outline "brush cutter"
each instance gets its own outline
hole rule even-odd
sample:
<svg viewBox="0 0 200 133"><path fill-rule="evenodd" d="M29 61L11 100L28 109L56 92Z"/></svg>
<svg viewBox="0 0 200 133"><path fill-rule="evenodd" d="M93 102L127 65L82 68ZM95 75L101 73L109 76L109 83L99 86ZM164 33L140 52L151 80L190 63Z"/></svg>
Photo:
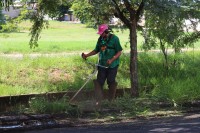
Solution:
<svg viewBox="0 0 200 133"><path fill-rule="evenodd" d="M107 68L109 68L107 66L103 66L98 64L95 64L91 62L89 62L85 59L87 63L94 66L95 68L95 69L91 75L89 75L88 79L86 81L81 87L70 100L69 102L71 105L73 101L76 97L81 91L85 86L92 78L95 74L96 76L97 70L98 72L98 67Z"/></svg>

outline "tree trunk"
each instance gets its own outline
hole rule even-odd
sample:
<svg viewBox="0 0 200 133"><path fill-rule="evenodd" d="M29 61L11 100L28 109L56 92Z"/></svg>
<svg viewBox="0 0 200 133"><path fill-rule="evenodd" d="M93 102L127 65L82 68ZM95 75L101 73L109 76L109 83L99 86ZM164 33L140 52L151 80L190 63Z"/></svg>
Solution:
<svg viewBox="0 0 200 133"><path fill-rule="evenodd" d="M160 40L160 47L164 56L165 62L164 67L167 71L169 67L168 61L168 57L166 49L164 43L163 45L161 38Z"/></svg>
<svg viewBox="0 0 200 133"><path fill-rule="evenodd" d="M131 95L137 97L135 96L139 96L138 89L138 76L137 72L138 74L137 69L137 37L136 28L137 24L135 18L132 22L131 26L130 27L130 71L131 77L130 75L131 79Z"/></svg>

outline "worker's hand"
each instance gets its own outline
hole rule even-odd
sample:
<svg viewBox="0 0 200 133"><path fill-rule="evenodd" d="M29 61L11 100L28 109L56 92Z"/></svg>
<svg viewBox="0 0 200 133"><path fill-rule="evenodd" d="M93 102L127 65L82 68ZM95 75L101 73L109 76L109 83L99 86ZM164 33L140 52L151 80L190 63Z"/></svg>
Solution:
<svg viewBox="0 0 200 133"><path fill-rule="evenodd" d="M87 59L87 55L83 53L82 54L82 58L86 60Z"/></svg>
<svg viewBox="0 0 200 133"><path fill-rule="evenodd" d="M108 59L107 62L108 66L109 65L114 61L112 59Z"/></svg>
<svg viewBox="0 0 200 133"><path fill-rule="evenodd" d="M107 64L110 65L116 58L116 56L113 56L113 58L107 60Z"/></svg>

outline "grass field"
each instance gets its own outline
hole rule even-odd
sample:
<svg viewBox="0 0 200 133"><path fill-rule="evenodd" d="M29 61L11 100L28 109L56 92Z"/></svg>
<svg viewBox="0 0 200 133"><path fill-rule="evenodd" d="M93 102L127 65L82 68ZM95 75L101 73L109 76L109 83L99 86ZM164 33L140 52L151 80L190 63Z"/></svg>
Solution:
<svg viewBox="0 0 200 133"><path fill-rule="evenodd" d="M22 23L21 22L20 27L21 31L18 33L0 34L0 52L3 53L10 53L14 52L25 53L38 52L43 53L60 52L79 51L92 50L95 46L96 43L99 36L100 35L96 34L97 30L92 28L88 28L83 24L77 24L73 23L65 22L50 21L50 25L49 25L48 29L44 29L41 34L41 37L38 43L39 43L39 47L32 49L29 48L29 39L30 41L29 30L30 26L31 26L29 21L26 21ZM128 30L120 31L114 30L114 34L118 35L120 39L122 47L125 49L129 49L129 45L127 48L125 46L129 39ZM141 44L143 39L139 38L139 44Z"/></svg>
<svg viewBox="0 0 200 133"><path fill-rule="evenodd" d="M34 49L30 49L29 45L30 35L29 36L30 31L29 30L31 26L31 24L29 21L25 21L20 24L20 32L18 33L1 33L0 36L0 53L24 53L24 54L37 52L38 53L57 53L62 52L83 51L89 51L93 49L94 49L96 43L99 36L100 35L96 34L97 30L92 28L87 28L86 25L82 24L73 23L65 22L51 21L50 20L48 29L44 29L41 34L41 38L39 40L39 47L38 47ZM121 44L124 50L128 50L130 49L129 40L129 31L127 30L122 31L117 29L112 29L114 30L114 34L116 34L120 39ZM143 42L142 36L138 33L138 50L142 50L140 48ZM200 48L200 41L194 45L194 48Z"/></svg>

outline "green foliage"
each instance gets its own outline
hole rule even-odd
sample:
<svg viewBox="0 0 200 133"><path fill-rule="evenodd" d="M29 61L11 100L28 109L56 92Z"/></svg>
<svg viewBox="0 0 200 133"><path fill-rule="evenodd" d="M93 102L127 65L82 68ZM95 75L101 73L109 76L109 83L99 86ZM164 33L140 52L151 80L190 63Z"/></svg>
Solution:
<svg viewBox="0 0 200 133"><path fill-rule="evenodd" d="M15 95L35 93L40 93L57 92L71 90L76 90L80 88L85 82L87 77L92 73L93 67L82 61L83 60L79 56L67 58L66 57L47 57L29 58L18 60L2 58L0 68L1 73L0 80L0 91L1 95ZM200 72L199 68L200 62L199 56L200 56L199 52L191 52L176 54L177 55L171 54L169 57L169 68L167 72L163 66L163 59L160 57L162 53L157 53L139 53L139 60L138 64L139 70L139 78L140 98L148 98L155 99L159 101L168 101L173 102L179 105L186 101L198 100L200 97L199 85L200 83ZM129 58L122 55L121 62L121 66L119 68L117 80L119 85L118 84L118 88L130 88L129 69ZM120 101L116 101L118 105L113 105L114 109L116 107L122 110L130 110L133 114L140 110L146 110L146 108L133 108L139 104L134 102L128 94ZM93 89L93 85L92 80L85 86L84 90ZM92 58L94 59L90 59L91 62L95 62L97 58ZM178 59L174 62L174 58ZM130 104L132 106L127 106Z"/></svg>
<svg viewBox="0 0 200 133"><path fill-rule="evenodd" d="M4 20L4 15L3 15L1 10L2 8L0 6L0 31L2 29L2 25L5 23Z"/></svg>
<svg viewBox="0 0 200 133"><path fill-rule="evenodd" d="M38 0L37 7L37 11L33 12L32 16L31 17L31 22L33 22L33 23L30 34L31 36L30 43L29 41L30 48L34 48L38 46L38 39L40 38L40 34L42 30L43 29L48 28L48 21L44 19L45 15L47 15L52 18L57 17L59 16L60 10L59 8L64 4L70 4L67 6L70 6L71 0L67 2L62 0Z"/></svg>
<svg viewBox="0 0 200 133"><path fill-rule="evenodd" d="M3 7L5 7L6 10L9 10L9 6L12 5L13 5L13 0L1 0L0 4L0 8Z"/></svg>
<svg viewBox="0 0 200 133"><path fill-rule="evenodd" d="M185 25L185 19L191 19L189 20L195 19L199 22L199 15L196 15L189 11L192 10L197 14L199 14L199 8L194 7L200 3L192 1L186 1L162 0L163 1L157 0L135 0L127 1L113 0L109 1L101 0L91 0L93 1L85 0L76 0L73 6L76 14L79 18L84 19L88 17L88 20L94 24L108 22L109 18L116 17L120 19L123 23L130 31L130 47L131 53L130 58L133 58L130 60L131 66L130 64L131 87L137 96L138 85L137 72L137 54L134 54L134 51L137 50L137 42L136 29L143 29L143 33L145 40L145 47L147 50L153 47L159 47L162 51L164 55L166 69L168 69L169 64L167 51L168 47L173 48L176 52L180 52L181 48L191 45L199 38L199 33L195 34L185 33L184 29ZM145 26L140 28L138 23L140 19L145 19ZM192 26L195 28L195 25Z"/></svg>
<svg viewBox="0 0 200 133"><path fill-rule="evenodd" d="M58 8L61 4L62 2L62 0L38 0L38 7L37 12L42 14L44 15L48 15L52 18L56 17L57 16Z"/></svg>
<svg viewBox="0 0 200 133"><path fill-rule="evenodd" d="M34 48L38 46L38 39L40 38L40 34L43 28L47 28L48 24L48 21L44 20L44 14L37 13L33 15L31 19L31 23L32 21L33 23L30 34L31 36L30 43L29 41L30 48Z"/></svg>
<svg viewBox="0 0 200 133"><path fill-rule="evenodd" d="M156 99L159 99L159 101L169 101L174 102L179 105L187 101L193 100L195 99L199 99L199 95L198 97L199 92L198 81L200 77L199 75L199 71L197 66L199 65L199 53L195 52L196 53L189 52L187 53L183 53L176 55L171 54L169 57L169 66L170 64L168 71L166 71L163 67L162 59L160 58L160 54L156 55L157 54L149 54L147 55L145 54L141 56L140 57L139 67L141 68L139 72L140 81L140 85L141 87L140 92L141 96L149 96ZM174 62L174 58L176 58L178 62Z"/></svg>
<svg viewBox="0 0 200 133"><path fill-rule="evenodd" d="M0 34L1 32L3 33L7 32L8 33L15 32L19 32L20 30L19 24L23 21L28 18L28 10L26 8L28 7L24 6L20 11L20 13L18 17L14 18L10 18L9 16L5 16L0 17L1 19L2 17L2 22L5 22L1 24L3 25L0 24L2 27L2 29L0 29ZM0 15L1 16L1 13Z"/></svg>
<svg viewBox="0 0 200 133"><path fill-rule="evenodd" d="M2 26L3 28L4 29L0 32L14 32L18 31L18 29L17 25L19 24L19 20L21 20L25 18L30 18L33 23L30 34L31 36L30 43L29 41L30 48L34 48L38 46L38 40L40 37L41 30L48 27L48 21L46 20L44 20L44 16L47 15L52 18L57 17L58 17L61 11L60 7L63 6L61 7L68 8L65 10L68 10L72 1L54 0L38 0L37 3L37 10L29 11L28 13L27 8L25 11L26 5L27 4L24 4L24 8L21 11L21 15L17 18L13 19L10 21L9 21L7 25ZM13 0L5 0L5 2L1 1L1 7L6 7L8 11L11 4L13 4Z"/></svg>
<svg viewBox="0 0 200 133"><path fill-rule="evenodd" d="M69 116L77 117L79 114L78 108L74 106L72 106L69 104L69 100L67 98L63 98L58 100L57 99L53 99L49 100L49 98L41 97L33 97L35 98L31 98L29 102L29 110L34 113L49 113L53 114L60 113L64 113Z"/></svg>
<svg viewBox="0 0 200 133"><path fill-rule="evenodd" d="M58 11L57 15L58 19L63 18L63 17L66 13L71 14L71 12L69 12L69 10L72 4L72 1L70 0L66 0L68 1L62 1L60 5L59 4L58 9L57 13Z"/></svg>
<svg viewBox="0 0 200 133"><path fill-rule="evenodd" d="M108 23L111 17L114 16L112 11L113 9L111 4L110 1L96 0L76 0L73 2L72 9L74 10L74 14L83 22L93 26L97 25L101 23Z"/></svg>
<svg viewBox="0 0 200 133"><path fill-rule="evenodd" d="M147 104L145 104L145 102L146 100L138 98L133 98L130 93L123 93L125 94L121 97L118 97L114 100L112 102L105 100L104 100L102 104L102 108L105 108L117 110L121 113L122 116L135 116L145 112L149 112L147 111L151 109L151 107ZM152 109L154 108L153 106ZM151 102L150 100L149 102Z"/></svg>
<svg viewBox="0 0 200 133"><path fill-rule="evenodd" d="M181 48L184 48L188 46L193 46L194 43L198 40L200 36L200 32L196 29L199 22L200 15L199 14L198 3L193 1L184 1L178 2L165 0L161 2L159 1L151 1L146 8L145 17L146 22L145 23L145 28L143 32L143 35L145 39L144 46L143 48L147 50L154 48L158 46L160 47L165 57L166 63L167 65L167 49L169 48L173 48L175 52L180 52ZM186 20L191 22L191 24L186 24ZM192 28L193 32L188 32L188 30L191 30Z"/></svg>
<svg viewBox="0 0 200 133"><path fill-rule="evenodd" d="M134 100L131 96L130 94L124 93L126 94L122 97L117 98L115 101L114 101L117 107L118 108L123 111L125 111L125 110L129 112L134 112L135 114L136 107L135 109L136 104Z"/></svg>
<svg viewBox="0 0 200 133"><path fill-rule="evenodd" d="M90 13L90 11L94 12L94 11L91 5L90 5L88 0L84 1L80 0L82 1L78 0L75 0L73 3L72 9L74 10L74 13L76 16L77 17L83 22L87 22L90 18L91 20L92 13Z"/></svg>
<svg viewBox="0 0 200 133"><path fill-rule="evenodd" d="M8 32L19 32L19 29L18 24L14 19L10 20L7 19L8 22L7 23L2 25L2 30L1 28L0 33L3 32L3 33Z"/></svg>

